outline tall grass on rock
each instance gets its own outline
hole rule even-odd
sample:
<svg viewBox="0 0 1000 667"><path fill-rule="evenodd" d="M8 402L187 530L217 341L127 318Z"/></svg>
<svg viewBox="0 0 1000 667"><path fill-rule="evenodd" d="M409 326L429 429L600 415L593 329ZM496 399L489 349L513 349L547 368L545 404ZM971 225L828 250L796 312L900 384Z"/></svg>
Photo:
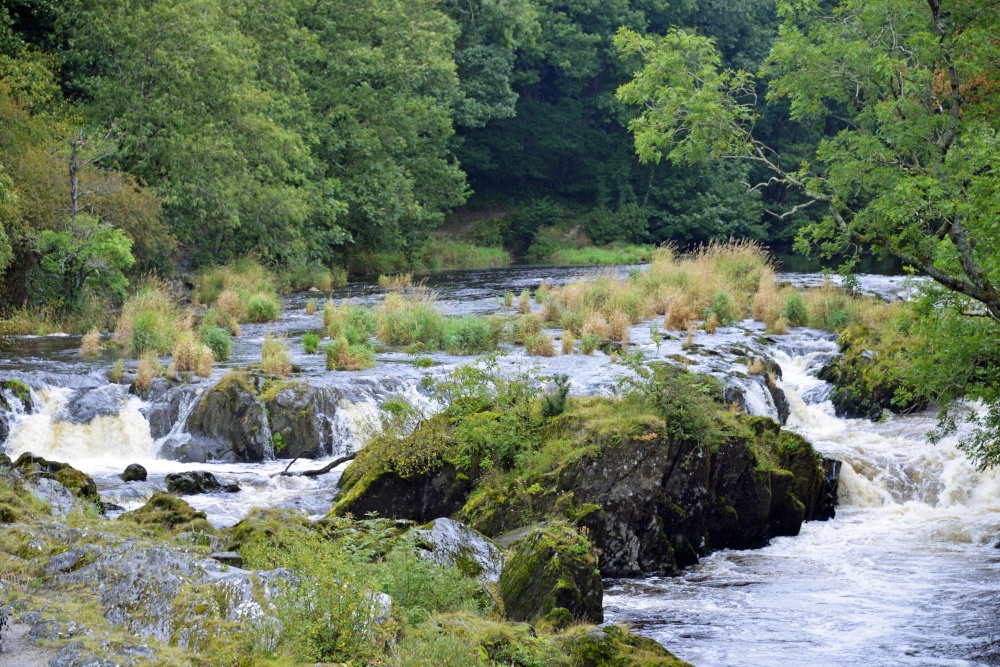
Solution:
<svg viewBox="0 0 1000 667"><path fill-rule="evenodd" d="M352 344L343 336L330 341L325 349L327 370L350 371L359 371L375 367L375 360L374 353L370 347L363 344Z"/></svg>
<svg viewBox="0 0 1000 667"><path fill-rule="evenodd" d="M280 317L281 302L278 296L277 281L269 269L252 257L245 257L226 265L212 268L201 273L196 280L195 295L200 302L209 305L214 304L234 321L239 321L259 323L274 321Z"/></svg>
<svg viewBox="0 0 1000 667"><path fill-rule="evenodd" d="M196 338L193 332L185 331L180 334L173 350L173 360L172 365L174 372L196 372L199 376L206 377L210 376L212 364L216 359L211 348Z"/></svg>
<svg viewBox="0 0 1000 667"><path fill-rule="evenodd" d="M286 340L269 335L265 338L261 353L261 362L264 373L281 378L288 378L292 372L291 354Z"/></svg>
<svg viewBox="0 0 1000 667"><path fill-rule="evenodd" d="M118 319L114 341L129 349L132 356L138 358L147 352L169 355L177 338L179 315L176 304L164 282L156 278L147 278L126 300Z"/></svg>
<svg viewBox="0 0 1000 667"><path fill-rule="evenodd" d="M79 353L82 356L88 356L96 354L100 351L100 332L95 328L83 336Z"/></svg>

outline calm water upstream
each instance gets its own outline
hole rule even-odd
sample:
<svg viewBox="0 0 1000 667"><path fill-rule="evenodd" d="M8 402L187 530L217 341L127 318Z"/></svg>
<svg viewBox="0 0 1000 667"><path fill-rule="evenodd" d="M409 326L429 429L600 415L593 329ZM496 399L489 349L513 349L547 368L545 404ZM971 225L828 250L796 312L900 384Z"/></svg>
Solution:
<svg viewBox="0 0 1000 667"><path fill-rule="evenodd" d="M752 414L773 414L774 406L756 385L731 377L741 366L738 347L766 353L781 363L791 414L786 425L808 437L823 454L845 461L836 520L806 524L800 537L778 539L760 551L718 552L679 577L606 582L605 605L609 621L628 622L697 666L1000 665L1000 551L992 547L1000 534L1000 474L976 472L949 441L931 446L924 435L934 422L928 415L894 417L880 424L836 418L828 400L829 388L814 376L838 352L831 336L804 328L765 340L758 324L746 322L709 336L699 332L697 342L707 352L693 359L693 369L726 378ZM253 464L183 464L156 458L165 439L184 439L184 414L210 382L196 383L170 434L153 439L146 404L105 379L114 353L87 361L78 356L79 337L0 339L0 378L16 377L30 384L39 406L35 413L17 416L5 448L12 455L27 451L70 463L95 476L104 499L132 509L163 487L167 472L209 468L222 479L240 481L242 492L187 498L217 525L231 525L255 506L292 506L320 516L332 505L338 471L317 479L274 477L288 462ZM289 296L281 322L246 326L228 366L256 362L264 335L274 332L290 337L296 362L309 382L342 389L344 397L330 425L337 438L331 457L356 447L360 433L386 397L401 394L433 410L433 401L419 386L424 374L442 374L471 359L435 354L432 369L415 368L410 354L381 352L377 368L359 373L327 373L320 356L304 355L297 338L322 326L318 315L306 316L304 302L321 294ZM499 295L596 272L588 269L518 267L442 274L429 279L443 309L452 315L503 311ZM569 374L575 394L607 393L621 369L602 355L530 359L515 351L503 359L504 365L535 369L539 375ZM632 339L650 356L667 357L681 352L679 339L652 343L650 322L632 328ZM903 296L912 287L897 276L864 276L862 287L882 295ZM353 284L332 296L367 302L381 299L382 291L369 284ZM148 482L123 485L115 475L131 462L141 462L151 471ZM787 273L779 278L802 285L819 283L819 274ZM69 417L79 405L90 406L87 421ZM316 462L299 462L295 469L318 467Z"/></svg>

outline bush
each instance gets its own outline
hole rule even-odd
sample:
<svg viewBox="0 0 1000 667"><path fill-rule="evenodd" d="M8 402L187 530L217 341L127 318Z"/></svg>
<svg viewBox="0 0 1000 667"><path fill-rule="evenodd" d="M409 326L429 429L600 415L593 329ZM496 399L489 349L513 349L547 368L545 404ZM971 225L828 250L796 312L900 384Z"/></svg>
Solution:
<svg viewBox="0 0 1000 667"><path fill-rule="evenodd" d="M176 306L167 289L166 284L157 279L148 279L126 300L118 320L115 336L115 341L129 348L131 355L137 358L148 351L164 354L170 353L177 336L177 326L178 314Z"/></svg>
<svg viewBox="0 0 1000 667"><path fill-rule="evenodd" d="M490 319L476 316L446 318L442 339L444 350L453 355L472 355L495 350L501 341L502 331L498 334Z"/></svg>
<svg viewBox="0 0 1000 667"><path fill-rule="evenodd" d="M602 339L598 334L592 333L583 335L581 339L581 352L585 355L590 355L599 347Z"/></svg>
<svg viewBox="0 0 1000 667"><path fill-rule="evenodd" d="M263 371L267 374L276 376L280 378L286 378L292 373L292 366L290 353L288 345L285 340L269 335L265 339L261 353L261 360Z"/></svg>
<svg viewBox="0 0 1000 667"><path fill-rule="evenodd" d="M245 320L254 323L263 323L280 320L281 308L280 300L276 297L262 293L251 296L246 305L245 312Z"/></svg>
<svg viewBox="0 0 1000 667"><path fill-rule="evenodd" d="M802 296L798 292L794 292L787 297L783 308L780 315L786 320L788 326L797 327L804 326L808 323L809 317L808 310Z"/></svg>
<svg viewBox="0 0 1000 667"><path fill-rule="evenodd" d="M535 356L541 356L548 357L555 356L555 350L552 339L547 334L541 333L537 333L527 337L524 342L525 348L528 354Z"/></svg>
<svg viewBox="0 0 1000 667"><path fill-rule="evenodd" d="M730 326L736 323L739 319L739 314L728 294L724 291L720 291L715 293L712 299L711 306L705 311L704 318L707 320L710 316L714 314L718 320L719 324L723 326Z"/></svg>
<svg viewBox="0 0 1000 667"><path fill-rule="evenodd" d="M303 344L306 354L317 354L320 340L320 335L312 333L306 333L303 337Z"/></svg>
<svg viewBox="0 0 1000 667"><path fill-rule="evenodd" d="M216 361L223 361L229 358L231 351L232 340L228 331L218 326L212 324L202 325L200 332L202 341L211 351Z"/></svg>

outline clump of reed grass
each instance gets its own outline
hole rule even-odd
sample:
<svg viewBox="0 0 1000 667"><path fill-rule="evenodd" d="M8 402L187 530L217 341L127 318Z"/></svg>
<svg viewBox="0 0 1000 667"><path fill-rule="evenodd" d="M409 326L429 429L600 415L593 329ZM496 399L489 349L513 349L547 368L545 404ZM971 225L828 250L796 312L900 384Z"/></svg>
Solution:
<svg viewBox="0 0 1000 667"><path fill-rule="evenodd" d="M385 289L398 289L412 286L413 282L412 273L401 273L393 275L378 275L378 283L379 287Z"/></svg>
<svg viewBox="0 0 1000 667"><path fill-rule="evenodd" d="M224 314L227 322L237 322L244 316L244 305L237 293L228 289L224 289L219 295L215 301L215 306L220 313Z"/></svg>
<svg viewBox="0 0 1000 667"><path fill-rule="evenodd" d="M281 303L277 296L261 292L249 297L246 303L244 314L245 321L253 323L264 323L279 320L281 313Z"/></svg>
<svg viewBox="0 0 1000 667"><path fill-rule="evenodd" d="M543 327L543 321L537 314L531 313L520 317L515 321L513 338L514 342L524 344L527 338L534 336L540 333Z"/></svg>
<svg viewBox="0 0 1000 667"><path fill-rule="evenodd" d="M621 342L624 346L630 344L630 328L631 322L625 313L619 309L611 313L608 323L608 340Z"/></svg>
<svg viewBox="0 0 1000 667"><path fill-rule="evenodd" d="M521 293L518 300L518 311L523 314L528 314L532 312L531 299L531 293L525 288Z"/></svg>
<svg viewBox="0 0 1000 667"><path fill-rule="evenodd" d="M583 335L581 339L581 352L585 355L590 355L599 347L602 339L599 335L592 333Z"/></svg>
<svg viewBox="0 0 1000 667"><path fill-rule="evenodd" d="M136 389L142 392L147 391L150 387L154 378L159 375L160 369L159 360L155 352L151 351L147 351L139 358L136 375L134 381L134 385Z"/></svg>
<svg viewBox="0 0 1000 667"><path fill-rule="evenodd" d="M81 346L79 352L80 356L88 356L96 354L100 351L100 332L95 328L84 335L81 341Z"/></svg>
<svg viewBox="0 0 1000 667"><path fill-rule="evenodd" d="M514 302L514 296L512 292L508 291L504 293L503 302L506 307L512 307Z"/></svg>
<svg viewBox="0 0 1000 667"><path fill-rule="evenodd" d="M206 377L210 376L212 364L216 359L215 355L210 347L196 338L192 332L187 331L180 334L173 350L171 366L175 372L196 372L199 376Z"/></svg>
<svg viewBox="0 0 1000 667"><path fill-rule="evenodd" d="M572 332L564 330L561 342L561 346L562 354L567 355L574 353L575 341Z"/></svg>
<svg viewBox="0 0 1000 667"><path fill-rule="evenodd" d="M748 374L753 375L758 375L764 372L765 367L762 359L756 357L748 362L747 370Z"/></svg>
<svg viewBox="0 0 1000 667"><path fill-rule="evenodd" d="M145 279L125 302L118 320L114 340L129 349L132 356L138 358L147 352L167 354L171 351L178 333L177 323L179 318L176 305L168 290L166 283L154 276Z"/></svg>
<svg viewBox="0 0 1000 667"><path fill-rule="evenodd" d="M720 325L719 320L715 313L710 313L704 324L704 329L706 333L710 334L714 334Z"/></svg>
<svg viewBox="0 0 1000 667"><path fill-rule="evenodd" d="M326 348L326 364L328 370L355 371L371 368L375 366L374 354L371 348L365 345L356 344L352 345L346 338L341 337L330 341Z"/></svg>
<svg viewBox="0 0 1000 667"><path fill-rule="evenodd" d="M526 352L530 355L535 356L551 357L556 355L552 338L544 333L537 333L526 337L524 343Z"/></svg>
<svg viewBox="0 0 1000 667"><path fill-rule="evenodd" d="M602 340L608 339L610 332L610 328L609 324L603 315L595 312L590 314L584 322L581 331L583 336L592 335L596 335Z"/></svg>
<svg viewBox="0 0 1000 667"><path fill-rule="evenodd" d="M124 359L117 359L108 374L108 378L111 383L119 384L122 381L124 373Z"/></svg>
<svg viewBox="0 0 1000 667"><path fill-rule="evenodd" d="M268 334L265 338L261 353L261 362L264 373L281 378L287 378L292 372L291 357L287 341Z"/></svg>
<svg viewBox="0 0 1000 667"><path fill-rule="evenodd" d="M541 314L542 318L547 322L556 323L561 321L562 317L562 310L558 303L554 300L548 300L544 302Z"/></svg>
<svg viewBox="0 0 1000 667"><path fill-rule="evenodd" d="M307 354L316 354L319 348L320 336L314 333L306 333L303 337L303 345L304 349Z"/></svg>
<svg viewBox="0 0 1000 667"><path fill-rule="evenodd" d="M305 308L306 314L311 316L315 314L317 307L317 303L315 299L309 299L306 303Z"/></svg>

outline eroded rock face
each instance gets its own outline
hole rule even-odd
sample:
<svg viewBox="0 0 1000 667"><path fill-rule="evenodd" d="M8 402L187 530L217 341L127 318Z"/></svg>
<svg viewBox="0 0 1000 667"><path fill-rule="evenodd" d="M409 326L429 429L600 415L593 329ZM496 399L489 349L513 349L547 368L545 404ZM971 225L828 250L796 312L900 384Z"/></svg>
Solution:
<svg viewBox="0 0 1000 667"><path fill-rule="evenodd" d="M365 478L357 482L335 506L333 512L340 517L349 513L355 516L364 516L371 512L377 512L380 517L395 519L409 519L422 524L438 518L451 516L461 509L472 486L469 477L449 462L434 471L405 477L393 471L384 471L371 478Z"/></svg>
<svg viewBox="0 0 1000 667"><path fill-rule="evenodd" d="M556 621L567 612L572 619L598 623L603 622L603 587L600 572L589 541L568 524L561 522L551 522L533 527L510 544L507 561L500 576L500 591L506 614L511 620L532 622L547 618Z"/></svg>
<svg viewBox="0 0 1000 667"><path fill-rule="evenodd" d="M418 553L439 565L447 567L454 566L481 581L495 583L499 581L505 560L503 551L493 542L478 532L459 522L446 518L435 519L429 526L411 531L409 535L418 549Z"/></svg>
<svg viewBox="0 0 1000 667"><path fill-rule="evenodd" d="M238 382L227 382L225 386L219 385L206 392L188 418L187 427L194 441L204 449L207 460L257 462L274 457L271 431L265 406L249 389Z"/></svg>
<svg viewBox="0 0 1000 667"><path fill-rule="evenodd" d="M280 434L281 447L276 447L276 456L280 458L318 458L329 452L333 436L329 418L336 410L336 400L328 390L312 387L304 383L292 383L272 394L265 404L273 433Z"/></svg>

